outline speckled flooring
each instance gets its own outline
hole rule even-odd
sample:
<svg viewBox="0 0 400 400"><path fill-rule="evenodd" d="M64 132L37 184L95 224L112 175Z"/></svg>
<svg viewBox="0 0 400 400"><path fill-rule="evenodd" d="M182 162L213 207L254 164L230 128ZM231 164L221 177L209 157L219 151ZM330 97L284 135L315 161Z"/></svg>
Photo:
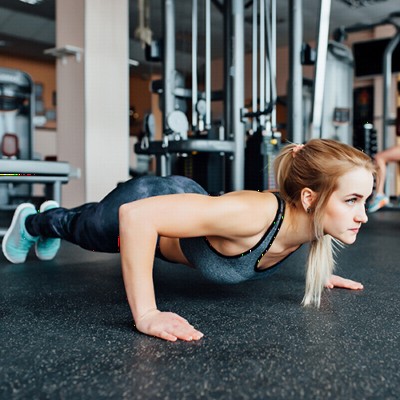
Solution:
<svg viewBox="0 0 400 400"><path fill-rule="evenodd" d="M64 242L58 258L50 262L40 262L32 255L24 265L11 265L0 255L0 399L328 399L400 399L400 348L399 333L400 211L382 211L370 216L370 222L360 233L357 243L340 252L338 273L364 282L365 290L361 292L334 290L325 295L320 310L301 308L300 303L304 287L303 270L306 249L288 261L270 280L250 282L235 286L219 286L205 282L194 270L179 266L156 261L155 282L160 309L177 311L206 334L202 341L169 343L139 334L134 330L123 287L118 255L94 254Z"/></svg>

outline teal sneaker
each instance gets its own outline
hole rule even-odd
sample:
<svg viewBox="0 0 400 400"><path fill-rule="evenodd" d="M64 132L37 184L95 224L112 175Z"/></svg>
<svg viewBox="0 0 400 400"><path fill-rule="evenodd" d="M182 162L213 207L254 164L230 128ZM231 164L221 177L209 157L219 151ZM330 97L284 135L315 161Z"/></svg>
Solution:
<svg viewBox="0 0 400 400"><path fill-rule="evenodd" d="M57 238L49 238L39 237L39 239L35 245L35 251L36 255L40 260L47 261L54 259L60 247L61 239ZM60 207L56 201L50 200L43 203L40 207L40 214L51 209Z"/></svg>
<svg viewBox="0 0 400 400"><path fill-rule="evenodd" d="M16 264L25 262L30 249L34 243L38 241L39 237L35 237L29 234L25 226L25 220L30 215L37 214L34 205L27 203L23 203L17 207L10 226L5 235L2 242L2 248L4 256L11 262Z"/></svg>
<svg viewBox="0 0 400 400"><path fill-rule="evenodd" d="M382 194L377 194L374 199L373 199L369 205L368 210L369 213L371 213L375 212L389 204L390 200L389 199L386 195Z"/></svg>

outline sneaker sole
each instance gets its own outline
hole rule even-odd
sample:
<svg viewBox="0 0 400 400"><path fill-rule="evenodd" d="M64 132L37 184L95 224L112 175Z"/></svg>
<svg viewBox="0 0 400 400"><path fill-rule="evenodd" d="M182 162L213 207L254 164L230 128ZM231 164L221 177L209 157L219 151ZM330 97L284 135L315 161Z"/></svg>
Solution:
<svg viewBox="0 0 400 400"><path fill-rule="evenodd" d="M4 255L7 259L9 261L12 263L17 264L12 259L7 252L6 248L6 244L8 240L10 235L13 230L22 211L27 208L33 208L36 212L36 210L32 204L28 203L24 203L20 205L19 205L15 211L11 224L3 238L2 243L2 250ZM22 264L25 260L21 262Z"/></svg>
<svg viewBox="0 0 400 400"><path fill-rule="evenodd" d="M57 208L61 206L55 201L53 200L48 200L41 204L39 212L44 212L53 208ZM50 208L46 208L49 206L51 206Z"/></svg>
<svg viewBox="0 0 400 400"><path fill-rule="evenodd" d="M43 203L42 203L40 207L39 212L42 213L53 208L57 208L61 206L55 201L53 200L48 200ZM40 239L35 243L35 253L38 259L40 259L42 261L50 261L54 259L55 258L55 254L53 257L41 257L38 253L38 249L37 249Z"/></svg>

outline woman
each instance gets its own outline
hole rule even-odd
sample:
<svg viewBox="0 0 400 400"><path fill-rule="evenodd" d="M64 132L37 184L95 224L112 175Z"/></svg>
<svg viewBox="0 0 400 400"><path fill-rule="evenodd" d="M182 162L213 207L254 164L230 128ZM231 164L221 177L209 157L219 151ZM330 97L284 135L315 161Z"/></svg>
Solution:
<svg viewBox="0 0 400 400"><path fill-rule="evenodd" d="M374 156L375 162L377 166L377 182L375 194L374 198L369 205L368 210L370 213L375 212L384 207L390 203L389 197L385 194L384 189L386 178L387 163L392 162L400 162L400 145L397 145L383 151L379 152Z"/></svg>
<svg viewBox="0 0 400 400"><path fill-rule="evenodd" d="M345 244L353 243L362 224L367 222L365 204L373 189L374 164L367 155L347 145L330 140L314 139L303 145L290 144L283 148L275 163L275 170L280 193L248 191L231 192L218 197L207 196L204 190L191 180L181 177L146 177L129 181L119 186L99 203L92 203L70 210L57 207L53 202L45 202L38 214L30 204L19 206L3 242L3 253L12 262L24 262L31 246L35 244L37 256L41 259L52 259L59 248L59 238L63 238L90 250L116 252L120 246L123 276L129 303L137 329L141 332L168 340L198 340L204 335L175 313L159 311L156 304L153 285L152 270L155 256L196 268L206 277L219 283L236 283L251 279L267 277L278 267L279 263L307 242L311 242L306 275L306 286L303 304L319 306L323 288L341 287L351 289L363 289L361 284L332 274L333 269L332 240Z"/></svg>

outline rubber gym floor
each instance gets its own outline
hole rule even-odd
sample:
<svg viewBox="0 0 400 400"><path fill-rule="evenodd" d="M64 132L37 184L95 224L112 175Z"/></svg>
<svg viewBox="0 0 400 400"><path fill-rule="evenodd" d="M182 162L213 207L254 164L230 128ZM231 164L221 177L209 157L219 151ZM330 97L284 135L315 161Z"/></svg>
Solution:
<svg viewBox="0 0 400 400"><path fill-rule="evenodd" d="M221 286L206 282L197 272L183 266L156 261L154 275L159 308L178 312L206 334L200 342L167 342L143 335L135 331L124 292L119 255L91 253L65 242L55 260L48 262L37 261L33 252L25 264L13 265L0 255L0 399L321 399L400 399L399 295L400 249L400 212L389 210L370 215L370 221L360 232L356 243L339 252L337 273L364 282L365 290L356 292L337 289L325 293L320 310L304 308L300 305L304 288L305 247L287 261L271 279L230 286Z"/></svg>

